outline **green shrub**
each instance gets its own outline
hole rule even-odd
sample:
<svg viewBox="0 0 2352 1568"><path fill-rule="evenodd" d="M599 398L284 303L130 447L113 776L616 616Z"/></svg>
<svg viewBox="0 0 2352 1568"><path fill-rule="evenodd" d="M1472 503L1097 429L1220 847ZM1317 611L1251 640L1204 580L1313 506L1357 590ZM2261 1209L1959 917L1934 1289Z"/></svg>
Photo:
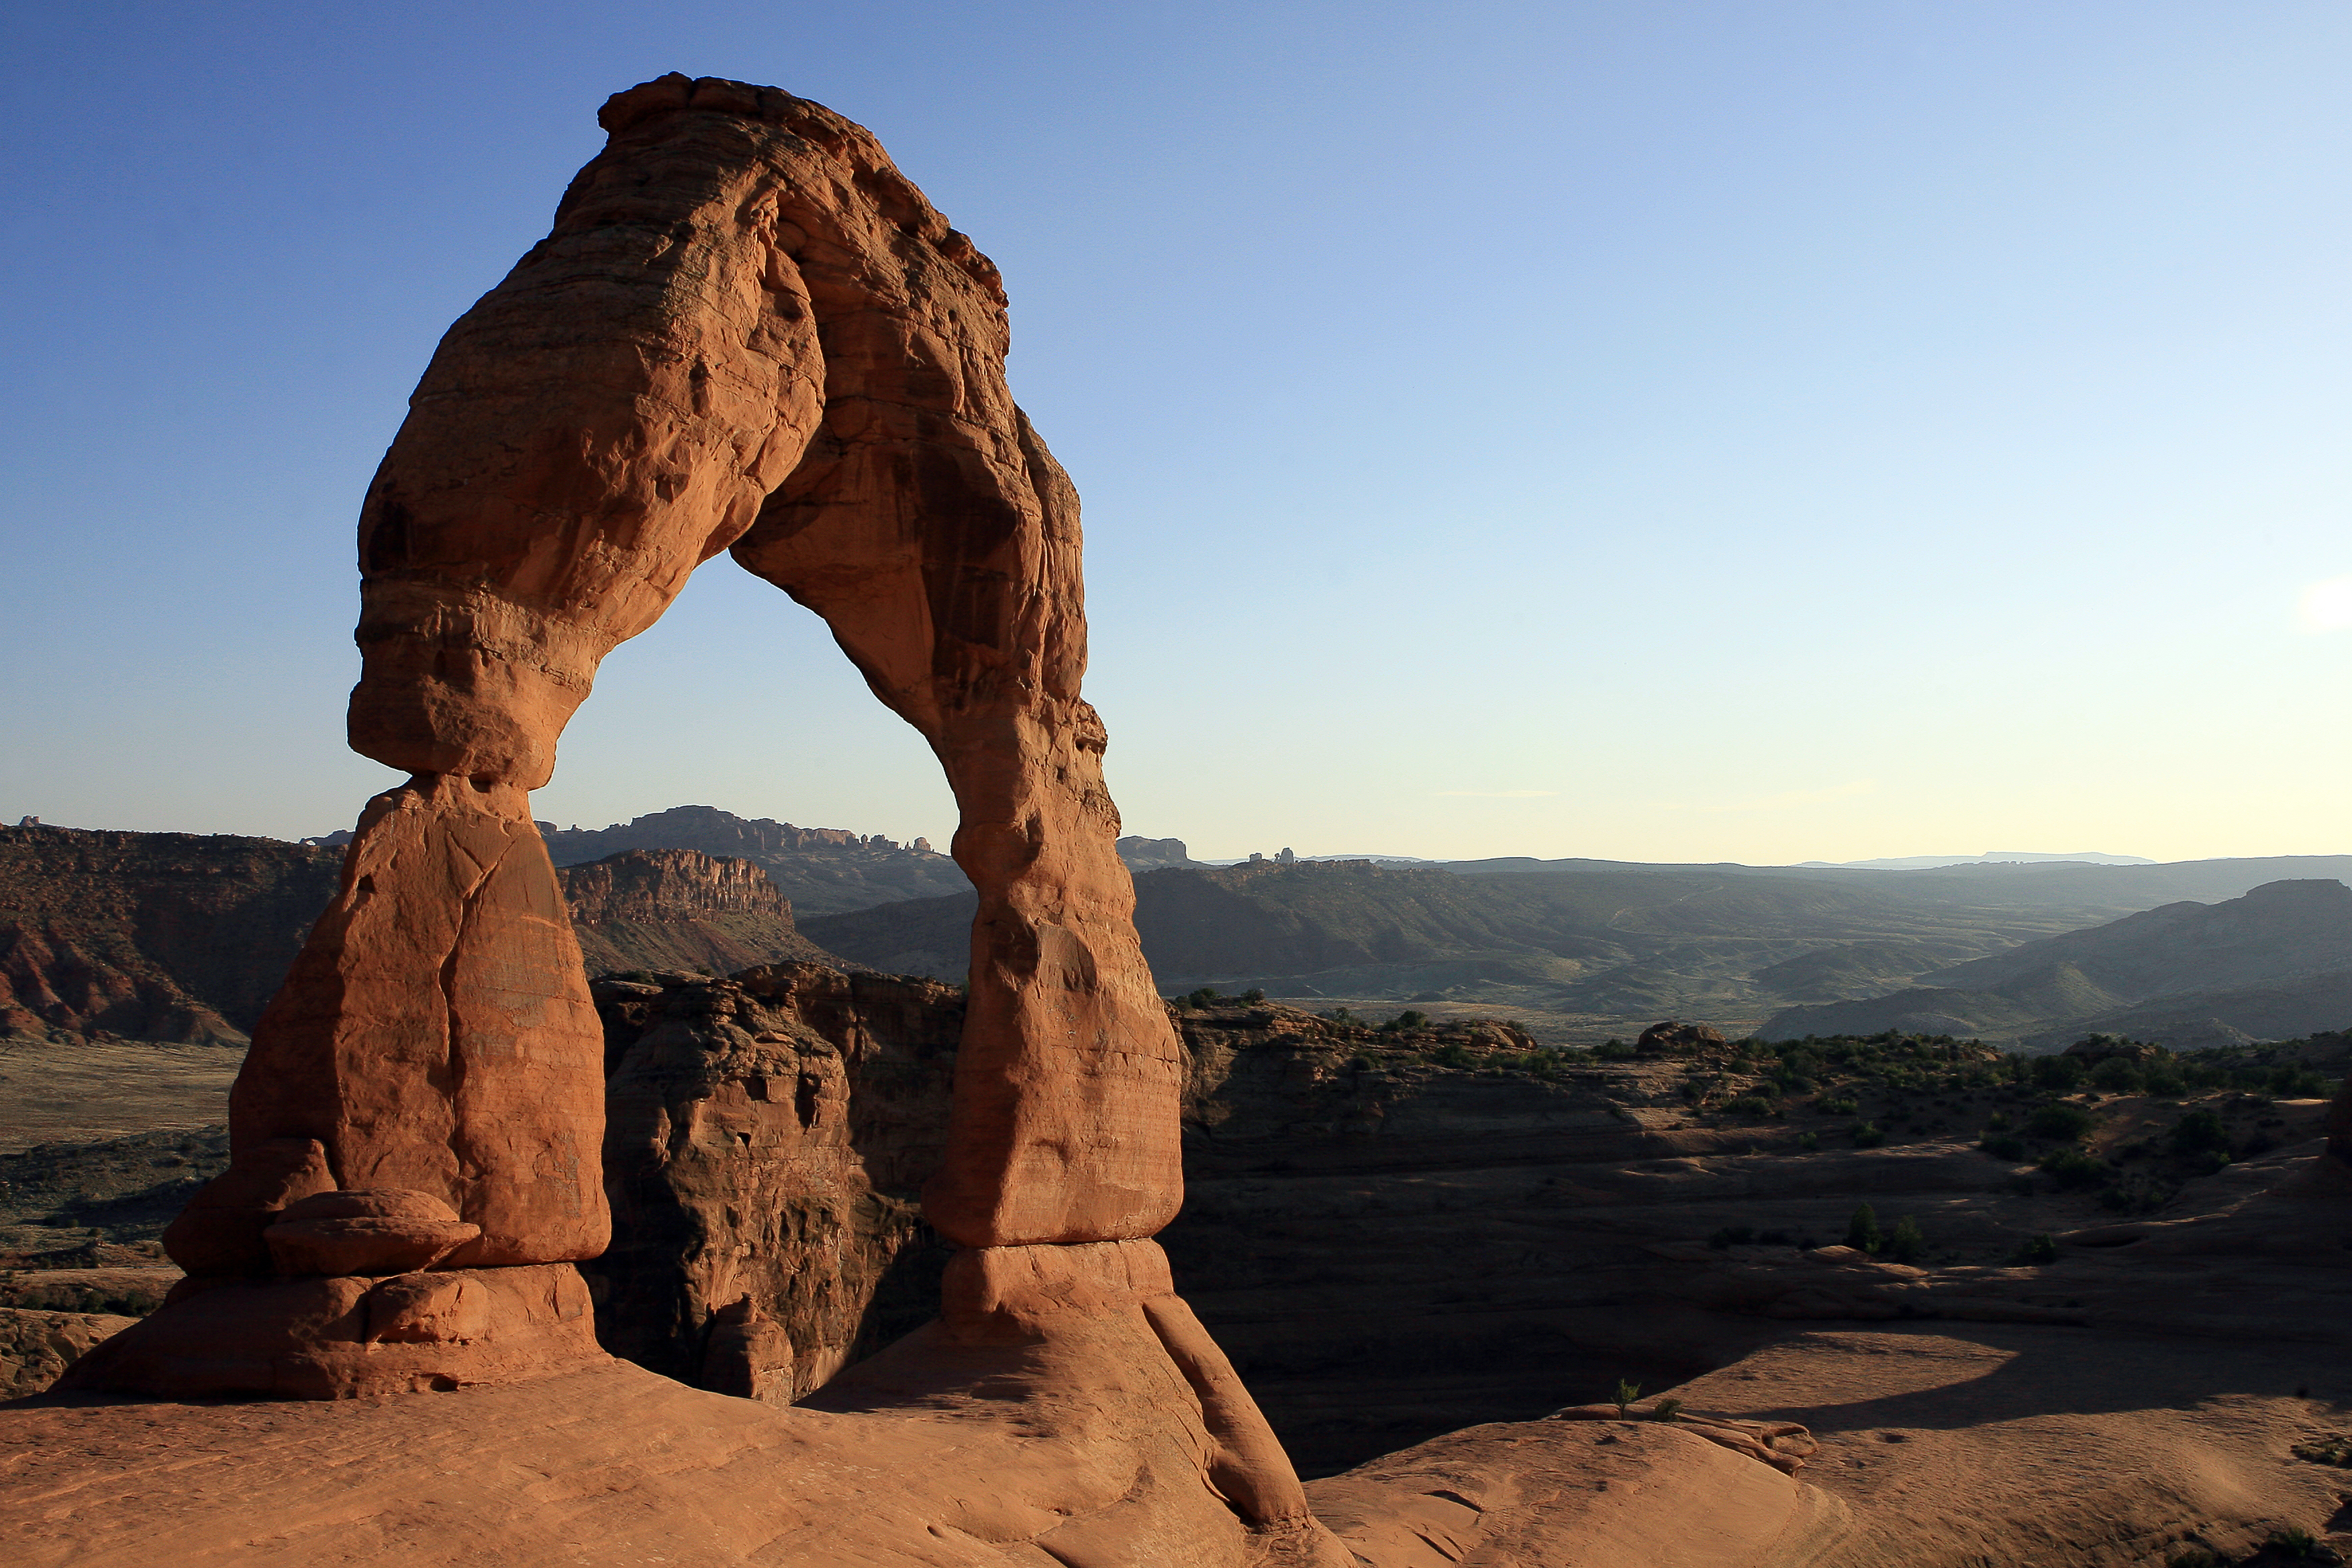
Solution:
<svg viewBox="0 0 2352 1568"><path fill-rule="evenodd" d="M1995 1111L1988 1119L1987 1127L1990 1131L2008 1131L2012 1126L2011 1118L2004 1111Z"/></svg>
<svg viewBox="0 0 2352 1568"><path fill-rule="evenodd" d="M2095 1120L2089 1111L2082 1107L2063 1102L2054 1102L2037 1107L2027 1120L2025 1130L2029 1136L2046 1140L2077 1142L2089 1133Z"/></svg>
<svg viewBox="0 0 2352 1568"><path fill-rule="evenodd" d="M1423 1052L1424 1058L1438 1066L1459 1069L1468 1068L1477 1065L1477 1058L1462 1045L1453 1042L1448 1042Z"/></svg>
<svg viewBox="0 0 2352 1568"><path fill-rule="evenodd" d="M2133 1215L2149 1213L2160 1208L2175 1195L2175 1188L2141 1174L2135 1174L2120 1182L2111 1184L2099 1194L2101 1206L2112 1212Z"/></svg>
<svg viewBox="0 0 2352 1568"><path fill-rule="evenodd" d="M1874 1123L1864 1121L1855 1123L1850 1131L1854 1146L1858 1148L1874 1148L1883 1146L1887 1141L1887 1133Z"/></svg>
<svg viewBox="0 0 2352 1568"><path fill-rule="evenodd" d="M1858 1114L1860 1108L1858 1100L1851 1096L1841 1096L1825 1098L1816 1102L1815 1109L1822 1114L1832 1116L1851 1116Z"/></svg>
<svg viewBox="0 0 2352 1568"><path fill-rule="evenodd" d="M1873 1205L1865 1203L1859 1205L1852 1216L1844 1245L1866 1253L1876 1254L1886 1238L1878 1225Z"/></svg>
<svg viewBox="0 0 2352 1568"><path fill-rule="evenodd" d="M2013 1135L1998 1135L1989 1131L1980 1141L1980 1146L1988 1152L2007 1163L2015 1163L2024 1162L2027 1152L2023 1141Z"/></svg>
<svg viewBox="0 0 2352 1568"><path fill-rule="evenodd" d="M1898 1263L1916 1265L1926 1253L1925 1237L1914 1218L1905 1215L1885 1237L1883 1248L1885 1256Z"/></svg>
<svg viewBox="0 0 2352 1568"><path fill-rule="evenodd" d="M1206 1008L1220 999L1220 994L1213 987L1203 986L1187 994L1182 1000L1183 1004L1194 1008Z"/></svg>
<svg viewBox="0 0 2352 1568"><path fill-rule="evenodd" d="M1612 1394L1611 1400L1616 1406L1622 1418L1626 1415L1632 1405L1639 1399L1641 1393L1641 1384L1621 1378Z"/></svg>
<svg viewBox="0 0 2352 1568"><path fill-rule="evenodd" d="M2168 1139L2172 1153L2185 1155L2225 1148L2228 1142L2226 1129L2217 1112L2209 1107L2199 1107L2187 1111L2170 1129Z"/></svg>
<svg viewBox="0 0 2352 1568"><path fill-rule="evenodd" d="M2149 1068L2146 1076L2145 1086L2147 1093L2155 1098L2163 1099L2177 1099L2186 1094L2188 1086L2184 1078L2178 1070L2158 1067Z"/></svg>
<svg viewBox="0 0 2352 1568"><path fill-rule="evenodd" d="M2068 1146L2045 1153L2038 1163L2039 1168L2054 1178L2061 1188L2069 1190L2101 1185L2112 1179L2114 1172L2105 1163L2075 1147Z"/></svg>
<svg viewBox="0 0 2352 1568"><path fill-rule="evenodd" d="M1593 1049L1593 1055L1600 1059L1613 1061L1631 1059L1636 1053L1634 1047L1619 1039L1612 1038Z"/></svg>
<svg viewBox="0 0 2352 1568"><path fill-rule="evenodd" d="M2335 1087L2318 1073L2295 1064L2281 1064L2272 1073L2266 1087L2273 1096L2283 1099L2303 1099L2324 1098L2329 1095Z"/></svg>
<svg viewBox="0 0 2352 1568"><path fill-rule="evenodd" d="M1670 1422L1678 1419L1685 1402L1673 1398L1664 1398L1654 1402L1649 1413L1649 1419L1660 1422Z"/></svg>
<svg viewBox="0 0 2352 1568"><path fill-rule="evenodd" d="M2084 1070L2079 1059L2062 1056L2048 1056L2033 1058L2031 1068L2032 1081L2040 1088L2070 1093L2080 1086L2084 1077Z"/></svg>
<svg viewBox="0 0 2352 1568"><path fill-rule="evenodd" d="M2352 1435L2337 1433L2326 1436L2310 1442L2294 1445L2291 1450L2295 1457L2311 1462L2339 1468L2352 1468Z"/></svg>
<svg viewBox="0 0 2352 1568"><path fill-rule="evenodd" d="M1798 1140L1798 1145L1801 1150L1806 1152L1815 1152L1819 1146L1818 1133L1809 1131L1802 1133Z"/></svg>
<svg viewBox="0 0 2352 1568"><path fill-rule="evenodd" d="M1777 1108L1770 1100L1753 1095L1741 1095L1727 1101L1722 1109L1727 1114L1751 1117L1765 1117L1774 1115Z"/></svg>
<svg viewBox="0 0 2352 1568"><path fill-rule="evenodd" d="M2273 1531L2263 1543L2266 1551L2292 1560L2321 1560L2322 1544L2309 1531L2298 1526L2284 1526ZM2334 1555L2331 1552L2327 1560L2332 1560Z"/></svg>
<svg viewBox="0 0 2352 1568"><path fill-rule="evenodd" d="M2021 1245L2012 1256L2012 1262L2024 1265L2042 1265L2055 1262L2060 1255L2053 1237L2046 1233L2033 1237Z"/></svg>
<svg viewBox="0 0 2352 1568"><path fill-rule="evenodd" d="M2137 1092L2144 1087L2147 1078L2137 1064L2124 1057L2112 1057L2099 1063L2090 1073L2090 1081L2095 1087L2109 1092L2121 1093Z"/></svg>
<svg viewBox="0 0 2352 1568"><path fill-rule="evenodd" d="M1255 987L1242 994L1239 1000L1247 1005L1258 1005L1266 1002L1266 994L1264 989Z"/></svg>

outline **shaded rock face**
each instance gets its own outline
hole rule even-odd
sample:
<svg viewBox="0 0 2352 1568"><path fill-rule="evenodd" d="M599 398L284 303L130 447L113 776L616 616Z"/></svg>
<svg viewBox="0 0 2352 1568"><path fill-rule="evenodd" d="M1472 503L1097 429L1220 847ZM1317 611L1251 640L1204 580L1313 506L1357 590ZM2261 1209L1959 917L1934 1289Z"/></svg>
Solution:
<svg viewBox="0 0 2352 1568"><path fill-rule="evenodd" d="M797 932L791 905L761 868L748 859L719 858L687 849L626 850L590 864L562 868L558 873L587 970L592 975L630 970L704 969L724 974L779 960L825 962L829 956Z"/></svg>
<svg viewBox="0 0 2352 1568"><path fill-rule="evenodd" d="M613 1247L583 1267L595 1301L600 1341L613 1352L698 1387L788 1404L847 1364L935 1315L944 1249L919 1215L918 1197L944 1145L963 995L938 983L785 963L708 982L672 974L651 984L604 978L594 984L610 1073L604 1169L615 1224Z"/></svg>
<svg viewBox="0 0 2352 1568"><path fill-rule="evenodd" d="M0 1035L58 1038L102 1035L173 1042L243 1045L334 887L338 854L250 837L0 826Z"/></svg>

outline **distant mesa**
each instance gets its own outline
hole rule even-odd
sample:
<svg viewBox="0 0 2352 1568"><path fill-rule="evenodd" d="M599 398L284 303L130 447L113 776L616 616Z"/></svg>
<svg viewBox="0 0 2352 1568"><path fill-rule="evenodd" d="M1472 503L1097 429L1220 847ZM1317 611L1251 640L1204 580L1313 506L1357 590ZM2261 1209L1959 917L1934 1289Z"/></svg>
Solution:
<svg viewBox="0 0 2352 1568"><path fill-rule="evenodd" d="M2117 866L2154 865L2159 863L2147 858L2087 851L2062 853L2011 851L1990 851L1976 856L1921 856L1836 862L1813 860L1797 863L1807 868L1893 869L1930 869L1958 866L2065 863Z"/></svg>

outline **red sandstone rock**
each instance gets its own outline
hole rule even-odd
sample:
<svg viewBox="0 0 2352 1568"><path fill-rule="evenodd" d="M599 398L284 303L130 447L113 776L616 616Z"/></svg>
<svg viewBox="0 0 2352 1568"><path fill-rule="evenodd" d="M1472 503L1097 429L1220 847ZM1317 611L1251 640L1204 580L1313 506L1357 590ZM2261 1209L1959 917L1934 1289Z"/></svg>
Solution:
<svg viewBox="0 0 2352 1568"><path fill-rule="evenodd" d="M341 888L260 1024L230 1102L236 1159L255 1141L318 1139L341 1186L400 1188L433 1195L482 1232L446 1260L457 1267L560 1261L597 1255L609 1229L596 1157L602 1136L602 1037L556 879L520 790L446 777L415 782L372 802L347 855Z"/></svg>
<svg viewBox="0 0 2352 1568"><path fill-rule="evenodd" d="M480 1235L480 1227L457 1221L444 1205L425 1194L378 1190L323 1193L290 1205L262 1235L280 1275L392 1276L426 1268Z"/></svg>
<svg viewBox="0 0 2352 1568"><path fill-rule="evenodd" d="M1709 1026L1667 1020L1652 1026L1642 1032L1636 1042L1637 1049L1644 1053L1678 1054L1710 1047L1723 1047L1727 1042L1721 1033Z"/></svg>

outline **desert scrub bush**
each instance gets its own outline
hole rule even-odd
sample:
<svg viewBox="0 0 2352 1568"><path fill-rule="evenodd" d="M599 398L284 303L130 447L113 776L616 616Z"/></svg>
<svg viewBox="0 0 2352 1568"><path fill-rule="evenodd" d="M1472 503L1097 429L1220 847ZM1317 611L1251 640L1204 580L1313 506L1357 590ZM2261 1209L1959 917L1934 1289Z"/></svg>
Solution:
<svg viewBox="0 0 2352 1568"><path fill-rule="evenodd" d="M1885 1130L1870 1121L1859 1121L1849 1130L1855 1148L1877 1148L1885 1144L1888 1136Z"/></svg>
<svg viewBox="0 0 2352 1568"><path fill-rule="evenodd" d="M2037 1163L2041 1170L2053 1177L2061 1190L2074 1190L2102 1185L2113 1178L2114 1172L2105 1163L2072 1145L2045 1153Z"/></svg>
<svg viewBox="0 0 2352 1568"><path fill-rule="evenodd" d="M2187 1092L2188 1087L2185 1078L2175 1068L2160 1065L2149 1068L2145 1079L2145 1090L2149 1096L2158 1099L2179 1099Z"/></svg>
<svg viewBox="0 0 2352 1568"><path fill-rule="evenodd" d="M1755 1118L1773 1116L1778 1113L1778 1108L1774 1101L1753 1094L1742 1094L1726 1102L1722 1109L1726 1114Z"/></svg>
<svg viewBox="0 0 2352 1568"><path fill-rule="evenodd" d="M1882 1248L1883 1255L1895 1262L1914 1266L1925 1256L1927 1243L1924 1235L1914 1218L1906 1215L1885 1235Z"/></svg>
<svg viewBox="0 0 2352 1568"><path fill-rule="evenodd" d="M1610 1038L1593 1049L1593 1055L1599 1059L1610 1061L1619 1061L1632 1059L1637 1054L1633 1047L1618 1038Z"/></svg>
<svg viewBox="0 0 2352 1568"><path fill-rule="evenodd" d="M2137 1215L2151 1213L2164 1206L2177 1193L2177 1187L2143 1174L2136 1173L2104 1188L2098 1199L2103 1208L2124 1215Z"/></svg>
<svg viewBox="0 0 2352 1568"><path fill-rule="evenodd" d="M2024 1131L2030 1136L2040 1139L2072 1142L2079 1141L2089 1132L2094 1123L2094 1117L2083 1107L2063 1102L2054 1102L2037 1107L2027 1119Z"/></svg>
<svg viewBox="0 0 2352 1568"><path fill-rule="evenodd" d="M1879 1226L1873 1205L1864 1203L1858 1206L1851 1217L1844 1245L1854 1249L1875 1255L1886 1238Z"/></svg>
<svg viewBox="0 0 2352 1568"><path fill-rule="evenodd" d="M1255 987L1241 994L1239 999L1242 1003L1254 1005L1265 1003L1266 999L1266 994L1263 988Z"/></svg>
<svg viewBox="0 0 2352 1568"><path fill-rule="evenodd" d="M1998 1159L2011 1163L2022 1163L2026 1158L2027 1151L2022 1140L2013 1135L2000 1134L1989 1130L1980 1140L1980 1146L1985 1152Z"/></svg>
<svg viewBox="0 0 2352 1568"><path fill-rule="evenodd" d="M2299 1526L2284 1526L2272 1531L2263 1544L2265 1552L2295 1561L2335 1561L2336 1557L2332 1550L2326 1549L2309 1531ZM2326 1551L2326 1558L2320 1554Z"/></svg>
<svg viewBox="0 0 2352 1568"><path fill-rule="evenodd" d="M1825 1097L1815 1103L1815 1110L1823 1115L1837 1116L1852 1116L1859 1114L1860 1105L1857 1100L1850 1096Z"/></svg>
<svg viewBox="0 0 2352 1568"><path fill-rule="evenodd" d="M2090 1081L2093 1086L2108 1092L2118 1093L2135 1093L2144 1087L2147 1078L2138 1064L2124 1057L2112 1057L2099 1063L2090 1073Z"/></svg>
<svg viewBox="0 0 2352 1568"><path fill-rule="evenodd" d="M1448 1042L1422 1053L1424 1058L1434 1065L1453 1068L1467 1068L1478 1065L1477 1058L1462 1045L1453 1042Z"/></svg>
<svg viewBox="0 0 2352 1568"><path fill-rule="evenodd" d="M2053 1237L2045 1233L2032 1237L2021 1244L2011 1255L2011 1262L2021 1265L2043 1265L2055 1262L2059 1255L2057 1244Z"/></svg>
<svg viewBox="0 0 2352 1568"><path fill-rule="evenodd" d="M1639 1399L1642 1390L1640 1384L1621 1378L1616 1384L1610 1397L1610 1402L1615 1405L1621 1417L1625 1417L1633 1405Z"/></svg>
<svg viewBox="0 0 2352 1568"><path fill-rule="evenodd" d="M1799 1149L1804 1152L1816 1152L1819 1147L1819 1136L1815 1131L1808 1131L1801 1135L1797 1141Z"/></svg>
<svg viewBox="0 0 2352 1568"><path fill-rule="evenodd" d="M1431 1022L1429 1016L1417 1010L1406 1009L1378 1027L1382 1032L1401 1032L1417 1030L1427 1027Z"/></svg>
<svg viewBox="0 0 2352 1568"><path fill-rule="evenodd" d="M2272 1074L2267 1086L2271 1094L2281 1099L2304 1099L2325 1098L2332 1093L2336 1086L2316 1072L2295 1064L2281 1064Z"/></svg>
<svg viewBox="0 0 2352 1568"><path fill-rule="evenodd" d="M1989 1131L2007 1131L2012 1127L2012 1120L2006 1111L1996 1110L1988 1118L1987 1128Z"/></svg>
<svg viewBox="0 0 2352 1568"><path fill-rule="evenodd" d="M2171 1152L2178 1155L2190 1155L2227 1147L2228 1141L2226 1129L2218 1113L2209 1107L2198 1107L2184 1113L2169 1131L2167 1138Z"/></svg>
<svg viewBox="0 0 2352 1568"><path fill-rule="evenodd" d="M2048 1056L2032 1058L2031 1079L2037 1087L2063 1093L2071 1092L2079 1088L2086 1073L2079 1059L2059 1056Z"/></svg>
<svg viewBox="0 0 2352 1568"><path fill-rule="evenodd" d="M1648 1414L1648 1418L1654 1421L1667 1422L1678 1420L1685 1402L1673 1398L1663 1398L1654 1402Z"/></svg>
<svg viewBox="0 0 2352 1568"><path fill-rule="evenodd" d="M2292 1452L2297 1458L2310 1462L2339 1468L2352 1468L2352 1435L2337 1433L2293 1446Z"/></svg>

